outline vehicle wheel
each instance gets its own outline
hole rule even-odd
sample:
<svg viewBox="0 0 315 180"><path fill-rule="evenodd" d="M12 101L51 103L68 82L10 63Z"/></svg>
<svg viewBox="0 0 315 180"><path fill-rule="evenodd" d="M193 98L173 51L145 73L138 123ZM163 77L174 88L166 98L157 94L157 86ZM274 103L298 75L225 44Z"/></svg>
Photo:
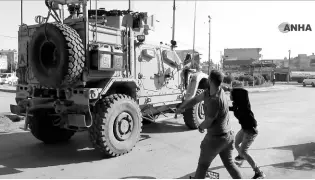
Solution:
<svg viewBox="0 0 315 180"><path fill-rule="evenodd" d="M95 148L99 150L106 155L113 157L122 155L130 152L139 140L142 126L142 120L141 111L137 103L130 97L126 95L120 94L113 94L103 99L98 102L93 110L93 125L89 128L89 132L90 138Z"/></svg>
<svg viewBox="0 0 315 180"><path fill-rule="evenodd" d="M303 87L307 86L306 85L303 81Z"/></svg>
<svg viewBox="0 0 315 180"><path fill-rule="evenodd" d="M313 88L314 86L315 88L315 84L314 83L311 84Z"/></svg>
<svg viewBox="0 0 315 180"><path fill-rule="evenodd" d="M32 117L30 116L29 115L30 121L29 127L31 131L31 132L38 140L42 141L47 144L51 144L60 142L67 141L75 134L75 131L64 129L61 128L53 125L53 121L58 117L50 116L49 117L48 113L54 113L54 111L49 111L45 109L46 110L41 110L34 112Z"/></svg>
<svg viewBox="0 0 315 180"><path fill-rule="evenodd" d="M66 87L70 86L78 81L83 71L85 60L84 52L84 47L81 39L79 35L74 29L70 27L65 24L51 23L41 25L35 32L30 43L30 63L32 71L37 80L43 85L49 87L55 88Z"/></svg>
<svg viewBox="0 0 315 180"><path fill-rule="evenodd" d="M197 129L199 125L203 122L205 118L203 105L204 103L204 101L203 101L190 108L191 109L186 109L184 113L183 113L185 125L189 128L192 129ZM198 89L196 95L196 96L202 93L203 93L204 90L202 89Z"/></svg>

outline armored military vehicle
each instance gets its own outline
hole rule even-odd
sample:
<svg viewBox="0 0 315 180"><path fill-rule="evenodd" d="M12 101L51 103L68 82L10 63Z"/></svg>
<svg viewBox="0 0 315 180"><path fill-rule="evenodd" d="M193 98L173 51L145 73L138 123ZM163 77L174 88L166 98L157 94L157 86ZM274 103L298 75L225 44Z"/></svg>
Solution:
<svg viewBox="0 0 315 180"><path fill-rule="evenodd" d="M142 120L155 121L162 120L166 113L172 113L183 100L191 98L205 89L207 85L207 75L190 68L184 68L173 47L163 44L150 44L145 42L146 35L154 28L154 16L150 16L146 13L117 10L106 10L96 6L94 10L87 0L45 0L49 12L47 17L35 16L36 24L32 25L22 24L19 29L18 71L17 76L19 77L16 95L16 105L11 105L11 112L18 115L25 116L25 128L29 128L34 136L45 143L55 143L68 140L77 132L88 130L92 144L103 153L110 156L118 156L130 152L139 140L142 127ZM200 103L184 112L184 121L189 128L196 129L198 125L203 119L203 107ZM64 19L64 6L68 6L71 15ZM172 41L172 46L176 45L176 41Z"/></svg>

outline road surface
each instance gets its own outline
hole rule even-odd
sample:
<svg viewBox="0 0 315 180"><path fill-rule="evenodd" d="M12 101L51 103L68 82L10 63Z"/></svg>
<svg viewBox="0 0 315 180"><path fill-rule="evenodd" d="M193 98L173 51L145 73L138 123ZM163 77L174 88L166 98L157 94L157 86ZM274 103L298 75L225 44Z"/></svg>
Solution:
<svg viewBox="0 0 315 180"><path fill-rule="evenodd" d="M99 154L95 152L90 143L86 132L76 134L72 140L68 143L56 145L45 145L38 141L28 132L0 133L0 178L148 178L187 178L194 173L197 163L200 143L204 135L196 131L189 131L184 125L182 119L173 120L145 125L142 135L142 139L131 153L120 157L108 159L101 159ZM253 156L268 178L315 178L315 115L314 111L315 93L315 88L298 86L295 90L257 93L250 94L251 105L259 124L259 135L249 151ZM1 112L9 112L9 102L14 103L14 94L0 93ZM210 170L220 173L220 178L231 178L222 165L221 161L218 156L211 165ZM244 163L240 170L245 178L253 177L253 172L248 164ZM241 127L231 113L233 130L237 131Z"/></svg>

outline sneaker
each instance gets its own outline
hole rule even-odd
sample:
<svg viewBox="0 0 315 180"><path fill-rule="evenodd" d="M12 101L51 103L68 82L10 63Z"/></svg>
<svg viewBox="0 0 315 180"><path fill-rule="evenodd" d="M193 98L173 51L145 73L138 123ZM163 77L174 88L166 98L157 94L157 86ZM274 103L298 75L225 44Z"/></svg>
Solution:
<svg viewBox="0 0 315 180"><path fill-rule="evenodd" d="M263 179L267 176L261 171L257 172L255 172L255 174L252 179Z"/></svg>
<svg viewBox="0 0 315 180"><path fill-rule="evenodd" d="M239 155L235 157L236 162L237 161L241 161L246 160L244 158Z"/></svg>

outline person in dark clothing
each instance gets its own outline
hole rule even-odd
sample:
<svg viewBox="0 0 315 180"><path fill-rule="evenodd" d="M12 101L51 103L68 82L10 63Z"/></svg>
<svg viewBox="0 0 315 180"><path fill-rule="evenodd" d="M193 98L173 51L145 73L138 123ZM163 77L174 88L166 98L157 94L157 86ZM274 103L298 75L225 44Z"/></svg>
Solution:
<svg viewBox="0 0 315 180"><path fill-rule="evenodd" d="M252 157L248 154L248 150L251 145L258 134L257 126L257 122L252 111L247 90L242 88L233 88L231 91L230 96L233 106L228 109L234 112L234 116L238 119L241 126L241 130L237 134L235 138L235 147L237 150L239 155L234 159L237 161L241 161L246 160L250 164L253 169L255 173L253 179L264 178L266 175L261 171Z"/></svg>

